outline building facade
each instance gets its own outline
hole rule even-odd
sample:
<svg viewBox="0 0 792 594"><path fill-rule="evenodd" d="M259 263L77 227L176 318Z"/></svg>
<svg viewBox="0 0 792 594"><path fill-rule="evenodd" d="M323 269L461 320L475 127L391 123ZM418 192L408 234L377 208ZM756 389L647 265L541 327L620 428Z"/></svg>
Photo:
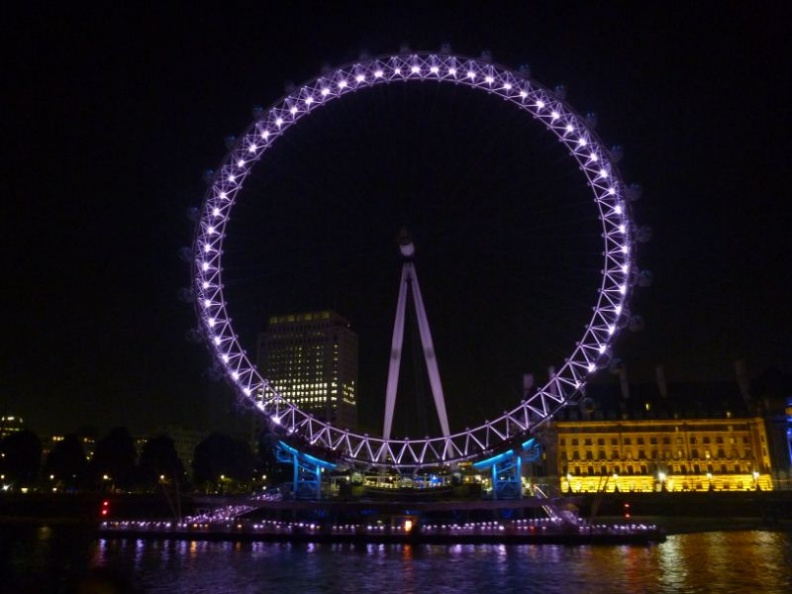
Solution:
<svg viewBox="0 0 792 594"><path fill-rule="evenodd" d="M717 386L699 387L701 391L696 399L696 388L668 386L666 396L647 394L646 390L635 390L628 399L610 394L588 399L591 409L569 408L557 417L545 437L549 474L557 474L562 492L633 491L637 492L674 491L769 490L773 488L772 467L764 419L739 397L739 393L715 395L703 393L717 391Z"/></svg>
<svg viewBox="0 0 792 594"><path fill-rule="evenodd" d="M357 429L358 343L358 337L350 328L349 321L333 311L322 311L274 316L270 318L266 332L259 335L257 360L259 369L273 387L288 401L298 406L301 410L335 426L352 430Z"/></svg>

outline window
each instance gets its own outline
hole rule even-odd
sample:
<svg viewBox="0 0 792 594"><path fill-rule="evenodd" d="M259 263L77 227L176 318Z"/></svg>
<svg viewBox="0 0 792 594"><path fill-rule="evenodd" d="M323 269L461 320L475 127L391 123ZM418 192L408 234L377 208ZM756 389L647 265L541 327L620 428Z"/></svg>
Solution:
<svg viewBox="0 0 792 594"><path fill-rule="evenodd" d="M631 445L631 438L627 437L626 436L623 440L624 445Z"/></svg>
<svg viewBox="0 0 792 594"><path fill-rule="evenodd" d="M579 441L578 438L573 438L571 441L572 446L577 446L579 445Z"/></svg>

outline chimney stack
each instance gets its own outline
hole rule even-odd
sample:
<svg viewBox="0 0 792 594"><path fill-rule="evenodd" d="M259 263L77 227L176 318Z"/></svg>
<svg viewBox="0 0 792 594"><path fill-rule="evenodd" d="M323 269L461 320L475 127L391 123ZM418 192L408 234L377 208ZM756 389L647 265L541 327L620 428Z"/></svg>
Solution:
<svg viewBox="0 0 792 594"><path fill-rule="evenodd" d="M655 367L656 380L661 398L666 399L668 395L666 378L663 364L657 364Z"/></svg>

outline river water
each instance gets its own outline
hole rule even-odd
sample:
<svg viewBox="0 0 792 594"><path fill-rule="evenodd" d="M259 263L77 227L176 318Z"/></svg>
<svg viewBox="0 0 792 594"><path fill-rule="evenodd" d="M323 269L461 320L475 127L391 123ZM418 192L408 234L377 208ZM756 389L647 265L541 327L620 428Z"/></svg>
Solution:
<svg viewBox="0 0 792 594"><path fill-rule="evenodd" d="M572 593L595 592L620 593L792 593L792 533L756 531L713 532L669 536L665 543L648 546L454 545L450 546L370 545L303 545L186 541L146 541L131 539L97 539L85 531L65 527L2 526L0 592L109 592L209 594L320 593L508 593L515 592Z"/></svg>

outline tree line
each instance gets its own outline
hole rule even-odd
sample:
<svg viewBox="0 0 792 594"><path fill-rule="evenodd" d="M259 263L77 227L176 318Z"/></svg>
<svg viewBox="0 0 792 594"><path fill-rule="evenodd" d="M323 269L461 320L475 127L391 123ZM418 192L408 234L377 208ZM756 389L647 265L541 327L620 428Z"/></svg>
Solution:
<svg viewBox="0 0 792 594"><path fill-rule="evenodd" d="M95 442L93 457L88 458L83 434L77 432L68 434L44 456L42 442L37 434L29 430L17 431L0 440L0 481L2 489L15 491L24 489L62 491L110 490L119 491L150 491L162 485L176 485L181 490L197 490L207 492L247 491L261 484L268 472L271 480L278 472L273 457L266 447L260 446L255 453L249 443L218 432L211 433L195 446L190 473L178 455L173 439L164 433L153 436L146 441L138 454L134 439L126 427L115 427Z"/></svg>

